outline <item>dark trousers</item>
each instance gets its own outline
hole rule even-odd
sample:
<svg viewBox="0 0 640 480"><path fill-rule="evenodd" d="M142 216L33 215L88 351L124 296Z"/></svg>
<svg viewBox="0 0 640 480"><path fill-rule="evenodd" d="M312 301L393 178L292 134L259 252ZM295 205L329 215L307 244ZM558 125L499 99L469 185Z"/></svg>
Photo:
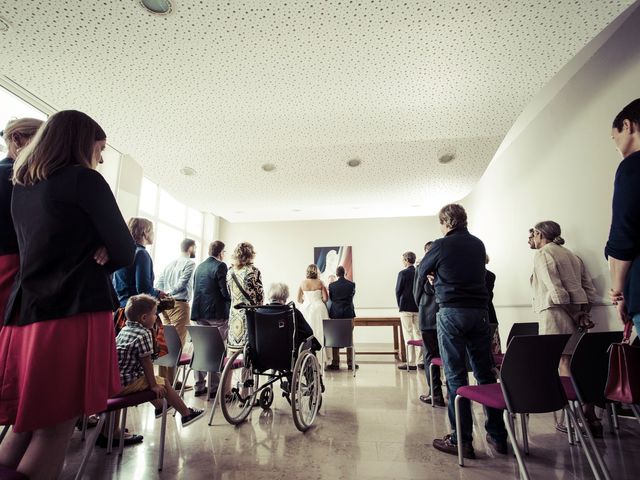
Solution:
<svg viewBox="0 0 640 480"><path fill-rule="evenodd" d="M431 360L435 357L440 357L437 333L437 329L430 329L428 330L422 330L421 335L423 342L423 360L425 367L425 375L430 389L430 393L436 397L442 397L442 384L440 371L440 367L436 366L433 367L434 377L432 386L430 383L429 367Z"/></svg>
<svg viewBox="0 0 640 480"><path fill-rule="evenodd" d="M468 385L468 373L465 357L468 355L471 368L478 384L487 384L496 383L496 378L493 369L493 358L491 352L491 337L487 309L441 307L437 315L437 322L438 342L448 384L449 397L448 414L452 431L452 440L457 443L458 437L462 443L472 443L472 419L470 402L464 398L460 403L461 432L456 432L455 425L455 400L457 388ZM502 411L490 408L485 408L486 419L485 426L488 433L497 441L506 441L507 435L502 416Z"/></svg>

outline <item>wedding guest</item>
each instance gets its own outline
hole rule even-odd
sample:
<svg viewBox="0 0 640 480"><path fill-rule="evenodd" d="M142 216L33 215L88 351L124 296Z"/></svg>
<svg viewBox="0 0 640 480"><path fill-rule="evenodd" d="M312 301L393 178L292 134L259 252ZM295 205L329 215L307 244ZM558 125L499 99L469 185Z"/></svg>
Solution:
<svg viewBox="0 0 640 480"><path fill-rule="evenodd" d="M329 310L329 317L333 319L342 318L355 318L355 312L353 298L355 295L355 283L345 278L345 268L339 265L336 269L337 280L329 285L329 297L331 302ZM331 357L331 362L326 368L330 370L339 370L340 355L339 354L339 348L332 348ZM359 365L353 363L353 348L348 347L347 349L347 366L348 370L358 369Z"/></svg>
<svg viewBox="0 0 640 480"><path fill-rule="evenodd" d="M405 252L402 257L402 262L404 269L398 273L395 290L401 323L404 333L405 341L410 340L416 340L420 338L418 310L413 294L413 289L415 277L415 265L416 255L412 252ZM397 369L404 370L416 370L416 348L409 345L407 355L407 363L402 365L398 365ZM418 348L417 358L422 359L422 348Z"/></svg>
<svg viewBox="0 0 640 480"><path fill-rule="evenodd" d="M306 278L302 281L298 290L298 304L300 304L301 312L306 320L310 323L319 340L324 338L323 327L323 320L329 318L328 308L325 304L328 299L328 292L323 282L319 277L319 268L314 264L310 264L306 270ZM326 363L331 363L331 355L327 354L325 360Z"/></svg>
<svg viewBox="0 0 640 480"><path fill-rule="evenodd" d="M495 332L492 338L492 353L497 354L501 354L501 344L498 326L497 316L493 302L494 293L493 292L495 285L496 275L488 269L486 269L485 281L488 294L488 316L489 324L495 326ZM485 264L488 265L490 259L487 254Z"/></svg>

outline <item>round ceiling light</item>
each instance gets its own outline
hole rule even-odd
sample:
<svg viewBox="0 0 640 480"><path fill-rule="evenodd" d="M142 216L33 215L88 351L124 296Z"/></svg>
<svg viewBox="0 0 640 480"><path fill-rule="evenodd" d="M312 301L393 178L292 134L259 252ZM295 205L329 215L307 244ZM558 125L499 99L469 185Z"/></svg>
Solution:
<svg viewBox="0 0 640 480"><path fill-rule="evenodd" d="M180 173L186 176L193 176L197 174L197 171L194 169L190 167L184 167L180 169Z"/></svg>
<svg viewBox="0 0 640 480"><path fill-rule="evenodd" d="M360 159L355 158L347 161L347 165L354 168L360 166L362 162L361 161Z"/></svg>
<svg viewBox="0 0 640 480"><path fill-rule="evenodd" d="M1 17L0 18L0 32L4 32L2 33L9 31L10 27L10 26L9 22L5 19Z"/></svg>
<svg viewBox="0 0 640 480"><path fill-rule="evenodd" d="M455 153L445 153L441 155L440 155L438 159L438 163L445 164L449 163L455 159L456 157Z"/></svg>
<svg viewBox="0 0 640 480"><path fill-rule="evenodd" d="M266 172L271 172L275 170L276 168L276 166L274 164L270 163L266 163L261 166L261 169Z"/></svg>
<svg viewBox="0 0 640 480"><path fill-rule="evenodd" d="M168 0L139 0L142 7L150 13L157 15L169 15L172 11L172 3Z"/></svg>

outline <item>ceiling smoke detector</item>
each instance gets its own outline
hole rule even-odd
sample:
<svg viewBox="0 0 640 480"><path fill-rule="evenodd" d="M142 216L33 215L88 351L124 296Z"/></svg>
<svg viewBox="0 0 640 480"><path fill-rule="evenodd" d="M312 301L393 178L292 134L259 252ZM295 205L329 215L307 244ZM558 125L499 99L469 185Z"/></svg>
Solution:
<svg viewBox="0 0 640 480"><path fill-rule="evenodd" d="M441 154L438 158L438 162L441 164L447 164L454 160L456 156L455 152L448 152L450 153L445 153Z"/></svg>
<svg viewBox="0 0 640 480"><path fill-rule="evenodd" d="M355 159L351 159L346 162L349 167L353 167L354 168L360 166L361 164L362 163L360 159L354 158Z"/></svg>
<svg viewBox="0 0 640 480"><path fill-rule="evenodd" d="M169 15L172 11L172 3L168 0L139 0L140 5L151 14L156 15L164 16Z"/></svg>
<svg viewBox="0 0 640 480"><path fill-rule="evenodd" d="M271 172L275 170L276 168L276 166L274 164L270 163L266 163L261 166L261 169L266 172Z"/></svg>
<svg viewBox="0 0 640 480"><path fill-rule="evenodd" d="M193 176L197 174L197 171L194 169L190 167L184 167L180 169L180 173L186 176Z"/></svg>

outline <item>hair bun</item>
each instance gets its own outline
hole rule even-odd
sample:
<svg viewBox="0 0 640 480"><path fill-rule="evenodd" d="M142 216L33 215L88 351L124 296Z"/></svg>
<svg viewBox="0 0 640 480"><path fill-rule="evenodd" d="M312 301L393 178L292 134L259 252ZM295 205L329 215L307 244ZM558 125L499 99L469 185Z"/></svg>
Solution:
<svg viewBox="0 0 640 480"><path fill-rule="evenodd" d="M557 244L558 245L562 245L566 242L565 241L562 237L558 235L553 239L553 243Z"/></svg>

